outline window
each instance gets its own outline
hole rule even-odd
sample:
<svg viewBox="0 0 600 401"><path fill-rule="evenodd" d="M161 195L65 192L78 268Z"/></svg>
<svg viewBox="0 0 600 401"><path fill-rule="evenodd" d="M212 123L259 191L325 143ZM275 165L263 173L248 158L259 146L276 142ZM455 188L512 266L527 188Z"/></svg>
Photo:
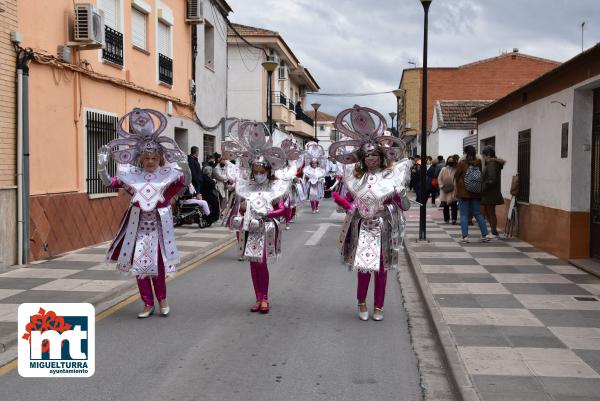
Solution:
<svg viewBox="0 0 600 401"><path fill-rule="evenodd" d="M115 193L117 190L106 188L99 177L97 169L97 155L98 149L112 140L117 138L117 123L118 119L116 116L102 113L86 111L86 151L87 155L86 178L87 193L91 195L94 194ZM111 160L108 166L108 171L111 176L116 175L116 164Z"/></svg>
<svg viewBox="0 0 600 401"><path fill-rule="evenodd" d="M205 66L212 70L215 68L214 63L214 44L215 40L214 33L214 27L205 21L204 34L204 38L205 60Z"/></svg>
<svg viewBox="0 0 600 401"><path fill-rule="evenodd" d="M168 85L173 85L173 61L171 57L171 27L163 22L159 21L157 34L158 36L158 51L159 81Z"/></svg>
<svg viewBox="0 0 600 401"><path fill-rule="evenodd" d="M324 124L320 124L319 127L320 131L325 131L325 127Z"/></svg>
<svg viewBox="0 0 600 401"><path fill-rule="evenodd" d="M171 58L171 27L163 22L159 21L158 24L158 53Z"/></svg>
<svg viewBox="0 0 600 401"><path fill-rule="evenodd" d="M215 137L211 135L205 134L204 133L203 140L203 156L204 156L203 160L205 161L207 160L207 156L210 155L214 154L215 150Z"/></svg>
<svg viewBox="0 0 600 401"><path fill-rule="evenodd" d="M123 66L123 35L120 28L120 18L121 14L120 9L120 0L99 0L99 8L104 12L105 20L105 46L102 50L102 59L119 66Z"/></svg>
<svg viewBox="0 0 600 401"><path fill-rule="evenodd" d="M280 63L280 65L278 68L278 75L279 79L283 80L287 79L287 71L288 73L287 67L285 63L286 62L282 60Z"/></svg>
<svg viewBox="0 0 600 401"><path fill-rule="evenodd" d="M482 150L487 146L491 146L495 148L495 136L493 137L491 137L483 139L480 141Z"/></svg>
<svg viewBox="0 0 600 401"><path fill-rule="evenodd" d="M529 202L530 182L530 164L531 142L531 130L520 131L518 135L518 153L517 170L519 178L519 192L517 198L518 201L523 202Z"/></svg>
<svg viewBox="0 0 600 401"><path fill-rule="evenodd" d="M143 50L147 50L147 17L145 13L141 11L136 8L132 8L132 42L133 46Z"/></svg>
<svg viewBox="0 0 600 401"><path fill-rule="evenodd" d="M568 156L568 139L569 123L567 122L562 124L561 137L561 158L567 158Z"/></svg>

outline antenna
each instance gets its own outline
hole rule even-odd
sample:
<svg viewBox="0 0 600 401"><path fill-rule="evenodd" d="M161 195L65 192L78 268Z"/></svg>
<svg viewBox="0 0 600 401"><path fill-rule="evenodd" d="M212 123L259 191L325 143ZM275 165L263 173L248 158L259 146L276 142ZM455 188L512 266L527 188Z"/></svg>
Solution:
<svg viewBox="0 0 600 401"><path fill-rule="evenodd" d="M581 24L581 43L582 53L584 50L584 29L586 22L587 21L582 21Z"/></svg>

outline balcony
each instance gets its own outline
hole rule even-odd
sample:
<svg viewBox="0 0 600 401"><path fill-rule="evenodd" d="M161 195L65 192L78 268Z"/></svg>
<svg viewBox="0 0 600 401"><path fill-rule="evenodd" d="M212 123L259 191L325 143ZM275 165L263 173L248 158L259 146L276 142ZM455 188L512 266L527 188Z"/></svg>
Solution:
<svg viewBox="0 0 600 401"><path fill-rule="evenodd" d="M165 84L169 85L173 85L173 60L165 55L159 53L159 81Z"/></svg>
<svg viewBox="0 0 600 401"><path fill-rule="evenodd" d="M297 134L309 140L314 140L314 124L313 119L306 115L303 111L301 107L296 107L294 112L296 112L294 125L292 130Z"/></svg>
<svg viewBox="0 0 600 401"><path fill-rule="evenodd" d="M288 98L281 92L273 92L273 121L283 126L288 126L293 125L293 121L291 121L289 112L288 107Z"/></svg>
<svg viewBox="0 0 600 401"><path fill-rule="evenodd" d="M114 64L119 66L123 66L123 34L120 32L108 26L105 26L105 46L102 52L102 58L107 61Z"/></svg>

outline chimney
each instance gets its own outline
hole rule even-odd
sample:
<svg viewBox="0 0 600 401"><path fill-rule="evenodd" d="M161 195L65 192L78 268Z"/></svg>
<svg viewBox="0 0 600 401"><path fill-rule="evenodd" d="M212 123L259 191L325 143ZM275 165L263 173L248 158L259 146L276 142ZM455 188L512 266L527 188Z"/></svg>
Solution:
<svg viewBox="0 0 600 401"><path fill-rule="evenodd" d="M517 48L513 48L513 53L518 53L519 51L519 49Z"/></svg>

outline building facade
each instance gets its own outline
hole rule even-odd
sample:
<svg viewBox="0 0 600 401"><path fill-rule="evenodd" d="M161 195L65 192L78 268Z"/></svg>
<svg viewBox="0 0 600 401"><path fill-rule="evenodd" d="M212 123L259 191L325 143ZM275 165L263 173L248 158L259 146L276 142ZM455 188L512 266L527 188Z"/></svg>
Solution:
<svg viewBox="0 0 600 401"><path fill-rule="evenodd" d="M17 117L16 100L16 57L13 45L11 41L10 33L17 30L17 0L3 0L0 4L0 244L0 267L17 263L17 182L16 178L17 172L16 164L17 156L17 132L16 121Z"/></svg>
<svg viewBox="0 0 600 401"><path fill-rule="evenodd" d="M427 130L431 129L431 125L435 102L439 100L453 100L498 99L559 65L560 63L520 53L516 48L512 52L457 67L428 67ZM413 68L403 70L399 88L404 90L404 94L401 100L400 132L401 136L411 143L409 148L416 149L415 136L421 134L421 98L422 68Z"/></svg>
<svg viewBox="0 0 600 401"><path fill-rule="evenodd" d="M307 92L315 92L319 90L319 86L308 70L304 67L278 32L233 23L228 33L229 46L228 51L229 68L228 85L228 117L233 118L241 118L267 122L268 97L267 84L268 74L261 64L269 59L280 64L272 75L271 84L273 100L273 121L276 127L297 137L300 143L308 141L314 136L313 120L304 113ZM241 40L242 35L246 41Z"/></svg>
<svg viewBox="0 0 600 401"><path fill-rule="evenodd" d="M495 143L496 154L508 160L502 172L502 192L507 204L511 198L510 192L511 178L517 174L519 178L519 192L517 196L518 228L519 236L537 247L562 258L600 257L600 43L476 113L480 140ZM501 222L506 220L506 208L499 208Z"/></svg>
<svg viewBox="0 0 600 401"><path fill-rule="evenodd" d="M219 26L210 13L205 17L188 19L186 2L175 0L96 0L93 12L102 11L103 19L104 47L96 46L93 41L76 41L74 35L74 2L67 0L40 3L33 0L19 1L18 29L23 35L22 46L36 49L30 68L29 87L30 195L30 259L48 258L67 251L107 240L113 236L129 199L124 194L105 190L97 176L95 162L98 148L116 136L117 119L135 107L157 109L169 117L166 133L177 141L186 152L192 144L204 147L208 132L196 123L196 112L208 125L216 121L201 107L209 102L203 98L200 105L195 102L201 92L194 93L193 80L210 82L199 70L197 79L191 71L201 63L204 69L208 61L201 56L206 40L203 36L207 25ZM213 51L214 71L226 70L223 46L215 41ZM203 7L205 13L214 7L225 17L229 9L224 1L215 1ZM218 147L218 134L213 133L213 147Z"/></svg>
<svg viewBox="0 0 600 401"><path fill-rule="evenodd" d="M337 130L335 127L335 123L336 117L323 112L318 111L315 119L315 114L314 110L312 111L305 111L305 114L315 121L316 133L316 138L319 144L327 151L332 143L338 140L338 135Z"/></svg>

